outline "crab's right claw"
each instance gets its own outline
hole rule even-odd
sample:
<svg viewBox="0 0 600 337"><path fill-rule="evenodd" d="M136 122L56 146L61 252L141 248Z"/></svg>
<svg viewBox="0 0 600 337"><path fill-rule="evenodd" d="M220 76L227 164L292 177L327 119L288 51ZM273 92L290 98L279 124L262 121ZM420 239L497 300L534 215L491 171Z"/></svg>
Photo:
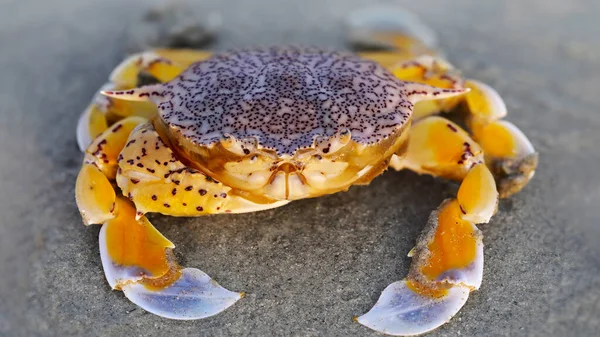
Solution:
<svg viewBox="0 0 600 337"><path fill-rule="evenodd" d="M142 308L157 315L172 319L189 320L209 317L226 309L242 297L243 293L232 292L220 286L205 273L195 268L182 268L175 262L172 252L174 245L157 231L145 217L136 220L136 212L132 204L120 196L116 201L115 217L105 222L100 232L99 242L102 262L106 278L112 288L122 290L131 301Z"/></svg>
<svg viewBox="0 0 600 337"><path fill-rule="evenodd" d="M414 291L410 281L402 280L390 284L382 293L374 307L367 313L354 319L359 323L372 329L386 334L403 336L418 335L432 330L449 321L460 309L468 299L470 289L466 287L456 286L446 290L439 298L420 294Z"/></svg>

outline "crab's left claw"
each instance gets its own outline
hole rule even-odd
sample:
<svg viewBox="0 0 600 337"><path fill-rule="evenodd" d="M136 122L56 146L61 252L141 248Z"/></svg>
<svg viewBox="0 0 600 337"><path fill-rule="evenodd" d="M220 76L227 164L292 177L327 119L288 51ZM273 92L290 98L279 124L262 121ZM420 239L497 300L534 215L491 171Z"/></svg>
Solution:
<svg viewBox="0 0 600 337"><path fill-rule="evenodd" d="M136 211L132 204L119 196L116 202L115 217L105 222L100 232L99 242L102 262L106 278L112 288L122 290L127 298L140 307L157 315L173 319L188 320L209 317L226 309L242 297L243 293L232 292L222 287L202 271L192 268L182 268L176 263L172 253L174 245L157 231L145 217L136 220Z"/></svg>

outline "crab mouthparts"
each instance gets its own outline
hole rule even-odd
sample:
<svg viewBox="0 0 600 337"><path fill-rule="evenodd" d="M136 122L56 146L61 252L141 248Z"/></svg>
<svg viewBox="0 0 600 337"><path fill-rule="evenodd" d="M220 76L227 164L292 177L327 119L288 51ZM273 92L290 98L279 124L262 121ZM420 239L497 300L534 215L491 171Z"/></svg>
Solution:
<svg viewBox="0 0 600 337"><path fill-rule="evenodd" d="M298 168L295 164L286 161L281 163L274 168L274 172L271 176L268 183L265 187L265 194L273 198L280 200L290 200L299 199L308 196L310 193L310 188L307 184L306 180L302 173L299 172Z"/></svg>

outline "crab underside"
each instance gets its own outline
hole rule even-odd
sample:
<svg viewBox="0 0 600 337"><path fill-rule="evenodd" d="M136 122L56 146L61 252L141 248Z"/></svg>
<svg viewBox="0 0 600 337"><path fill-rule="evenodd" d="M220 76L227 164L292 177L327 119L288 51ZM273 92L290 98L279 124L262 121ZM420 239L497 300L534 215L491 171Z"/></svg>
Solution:
<svg viewBox="0 0 600 337"><path fill-rule="evenodd" d="M174 245L154 228L144 214L154 212L175 216L198 216L207 214L252 212L282 206L293 200L337 193L357 184L366 184L388 168L407 169L462 182L456 198L446 200L432 213L411 254L413 264L407 277L386 287L372 310L355 320L371 329L394 335L417 335L446 323L465 303L471 291L480 288L483 269L482 235L475 225L488 222L496 211L498 199L516 193L531 179L537 165L537 153L519 128L504 120L507 108L495 90L479 81L466 79L425 44L432 40L414 18L399 15L401 27L374 29L369 15L351 19L355 43L376 45L380 51L352 53L325 51L313 48L279 47L233 51L213 55L202 51L163 49L135 54L118 66L80 119L77 132L78 142L85 155L76 185L76 200L85 224L101 224L100 249L105 275L112 288L122 290L127 298L149 312L172 319L197 319L217 314L243 297L243 293L227 291L199 269L179 267L172 252ZM468 130L443 117L433 115L453 111L461 112ZM151 75L158 83L138 88L140 74Z"/></svg>

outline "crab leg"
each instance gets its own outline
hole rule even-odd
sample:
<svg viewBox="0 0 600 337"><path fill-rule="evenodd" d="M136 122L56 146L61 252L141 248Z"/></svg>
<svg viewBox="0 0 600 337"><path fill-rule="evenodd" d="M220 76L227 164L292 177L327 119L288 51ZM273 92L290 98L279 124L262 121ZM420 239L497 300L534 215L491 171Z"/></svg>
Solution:
<svg viewBox="0 0 600 337"><path fill-rule="evenodd" d="M408 11L394 7L386 6L373 7L366 9L360 9L350 14L346 21L349 34L349 42L351 46L361 57L370 59L385 67L391 67L400 62L411 60L420 55L429 54L435 54L433 49L437 43L435 33L416 16Z"/></svg>
<svg viewBox="0 0 600 337"><path fill-rule="evenodd" d="M216 314L235 303L243 294L228 291L220 286L203 272L197 269L180 267L175 261L172 252L174 245L160 234L134 205L124 197L117 195L111 184L116 180L128 179L127 184L135 185L137 179L147 187L154 186L155 192L150 189L143 191L166 197L165 183L127 167L121 172L121 164L127 165L131 151L139 152L135 158L140 157L135 166L163 159L162 155L153 156L148 153L158 147L157 152L166 147L163 143L157 145L158 137L150 144L150 138L136 138L130 139L129 135L145 135L151 127L141 117L129 117L118 122L102 133L88 148L76 185L76 199L85 224L103 224L100 234L100 251L106 278L113 289L122 290L128 298L139 306L155 314L174 319L198 319ZM196 171L183 167L170 174L169 188L180 183L188 183L195 188L194 209L204 207L210 212L219 211L217 204L221 203L236 207L235 211L240 211L243 207L250 208L257 205L236 196L226 199L220 193L228 189ZM183 165L170 154L160 166L170 170ZM135 201L145 200L142 192L127 188L125 193ZM202 194L214 196L215 201L202 198ZM160 171L156 162L154 166L144 166L152 170ZM171 202L180 201L170 189L173 198ZM149 194L149 200L153 199L154 194ZM181 185L183 191L189 185ZM172 204L175 211L179 205ZM220 199L231 200L224 203ZM143 141L148 141L146 148Z"/></svg>
<svg viewBox="0 0 600 337"><path fill-rule="evenodd" d="M488 222L496 210L498 194L493 176L483 162L483 153L480 147L457 125L441 117L430 117L416 123L411 130L407 154L400 164L415 171L462 181L456 198L444 201L438 209L432 213L424 230L417 241L416 247L409 253L413 260L408 276L404 280L393 283L384 290L375 306L367 313L355 320L371 329L394 335L416 335L430 331L445 323L459 311L466 301L470 292L479 288L482 280L483 266L483 251L482 234L474 224Z"/></svg>
<svg viewBox="0 0 600 337"><path fill-rule="evenodd" d="M440 59L426 55L415 60L397 65L391 71L400 79L428 84L446 88L470 88L469 92L462 96L435 101L421 102L415 106L414 118L418 119L442 111L450 111L460 104L461 108L467 112L467 124L474 138L480 145L486 154L485 160L496 180L501 199L507 197L521 190L533 176L537 166L538 154L529 140L514 124L500 119L507 115L506 105L498 93L491 87L481 82L471 79L463 80L456 72L451 65Z"/></svg>
<svg viewBox="0 0 600 337"><path fill-rule="evenodd" d="M500 119L506 116L507 110L504 102L498 93L491 87L481 82L474 80L466 80L465 86L471 89L465 97L463 105L468 113L467 124L474 138L481 146L486 154L486 163L495 176L501 198L506 198L519 191L526 185L533 176L538 163L538 154L531 143L521 130L511 123Z"/></svg>
<svg viewBox="0 0 600 337"><path fill-rule="evenodd" d="M402 9L391 6L381 6L366 10L362 9L349 16L347 23L350 33L350 41L361 56L375 61L387 68L398 78L407 81L423 83L442 88L460 89L466 87L472 90L464 96L430 101L422 101L415 105L412 119L417 120L431 115L452 110L462 102L468 113L467 124L475 140L479 142L486 154L486 163L494 175L502 199L520 191L531 179L537 166L538 155L527 137L512 123L499 120L506 116L506 107L503 100L494 89L485 84L475 80L464 80L453 66L432 50L436 43L435 34L414 15Z"/></svg>
<svg viewBox="0 0 600 337"><path fill-rule="evenodd" d="M171 80L193 63L204 60L210 56L209 52L196 51L192 50L157 49L152 51L131 55L115 68L109 77L109 82L103 85L79 118L77 129L77 140L81 151L85 151L88 145L114 121L130 116L139 116L150 119L158 114L156 107L151 101L131 101L114 99L100 93L104 91L113 91L131 89L139 85L138 80L140 73L147 73L162 82Z"/></svg>

